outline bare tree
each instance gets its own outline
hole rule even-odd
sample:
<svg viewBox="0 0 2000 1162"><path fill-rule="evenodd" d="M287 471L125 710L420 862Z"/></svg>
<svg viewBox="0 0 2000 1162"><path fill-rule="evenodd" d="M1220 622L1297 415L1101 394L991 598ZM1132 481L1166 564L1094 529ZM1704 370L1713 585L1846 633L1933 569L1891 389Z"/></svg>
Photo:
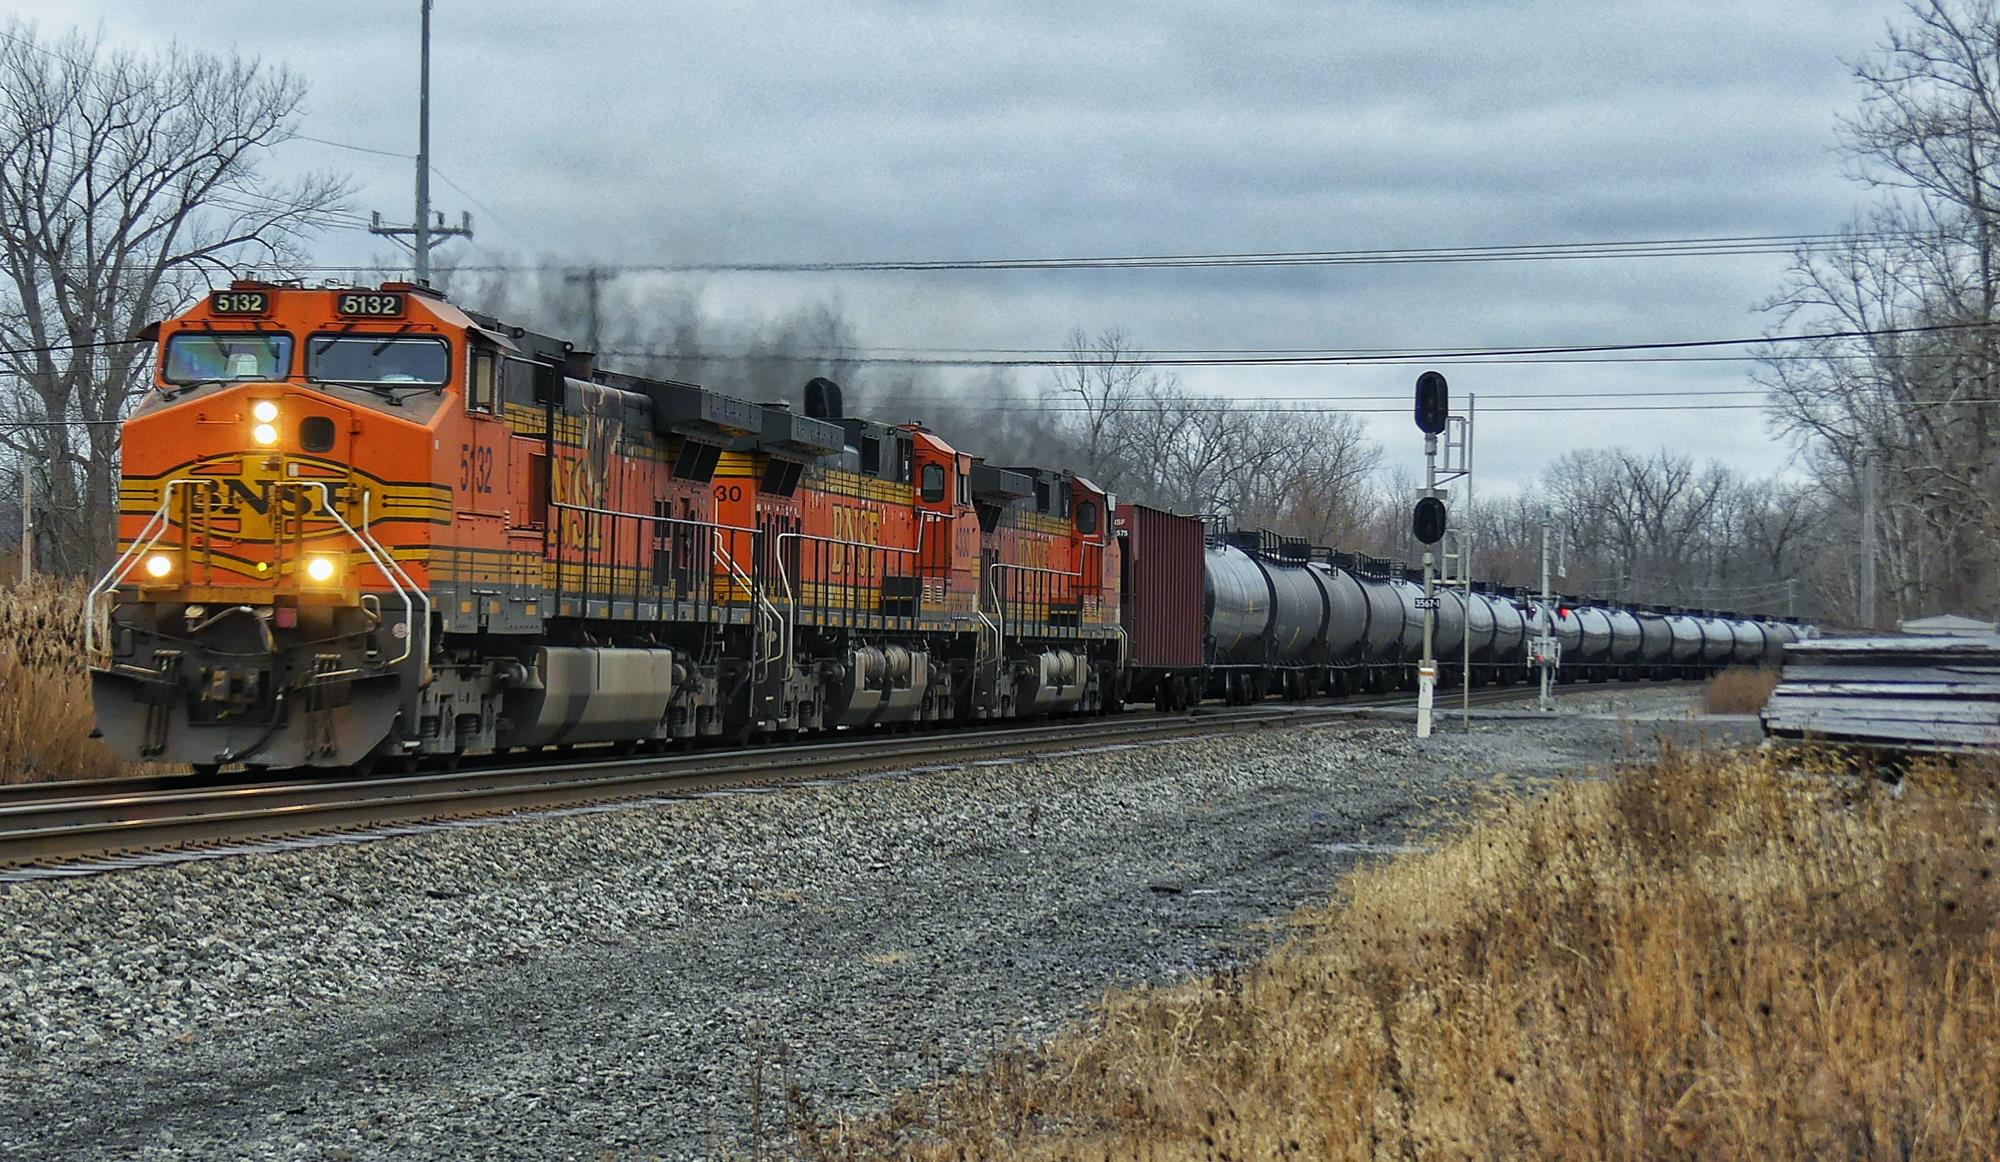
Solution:
<svg viewBox="0 0 2000 1162"><path fill-rule="evenodd" d="M54 534L41 559L60 573L90 571L109 553L114 532L118 424L146 383L149 351L130 340L143 323L184 303L197 290L249 263L279 269L295 263L302 237L327 221L346 193L341 179L315 174L281 186L261 178L257 164L267 149L290 139L305 87L285 70L174 48L147 57L121 52L74 34L44 45L32 28L12 21L0 45L0 349L0 368L11 374L0 400L7 417L0 438L22 464L32 466Z"/></svg>
<svg viewBox="0 0 2000 1162"><path fill-rule="evenodd" d="M1075 439L1087 470L1099 485L1115 489L1124 484L1127 470L1133 466L1132 436L1141 425L1133 423L1134 412L1150 406L1147 395L1162 390L1172 391L1175 386L1147 368L1122 330L1114 327L1091 337L1080 326L1072 330L1068 342L1068 361L1052 373L1054 396L1075 412Z"/></svg>
<svg viewBox="0 0 2000 1162"><path fill-rule="evenodd" d="M1882 205L1866 214L1842 247L1798 253L1781 292L1766 305L1784 322L1862 334L1791 349L1771 359L1763 380L1775 391L1774 419L1800 444L1821 487L1859 508L1864 464L1875 466L1882 519L1876 551L1885 565L1889 603L1899 615L1940 607L1990 611L2000 605L2000 559L1994 548L2000 533L2000 428L1993 401L2000 393L1993 333L2000 296L1994 217L2000 190L2000 16L1991 0L1914 0L1878 55L1854 67L1865 93L1859 110L1841 126L1860 179L1887 192Z"/></svg>

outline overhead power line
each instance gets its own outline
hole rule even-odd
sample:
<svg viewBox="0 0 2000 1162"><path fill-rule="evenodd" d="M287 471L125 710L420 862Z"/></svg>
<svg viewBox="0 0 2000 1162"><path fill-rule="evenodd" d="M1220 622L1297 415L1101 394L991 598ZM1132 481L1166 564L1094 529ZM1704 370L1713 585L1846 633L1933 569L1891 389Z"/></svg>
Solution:
<svg viewBox="0 0 2000 1162"><path fill-rule="evenodd" d="M553 267L558 271L587 265L629 273L812 273L1162 269L1201 269L1364 266L1760 255L1784 254L1849 245L1878 250L1910 239L1910 233L1879 231L1856 234L1831 233L1754 235L1523 244L1295 251L1091 255L1058 257L909 259L838 261L720 261L589 263ZM465 264L454 270L487 273L530 273L544 268L527 264ZM323 265L311 269L328 273L367 270L361 266Z"/></svg>
<svg viewBox="0 0 2000 1162"><path fill-rule="evenodd" d="M607 357L692 362L758 361L808 363L845 362L869 364L993 367L1055 367L1092 366L1112 362L1128 366L1187 366L1352 365L1462 359L1506 361L1507 357L1708 349L1960 332L1987 328L1993 324L1965 323L1732 338L1503 347L1452 347L1396 349L1292 349L1300 354L1191 356L1128 353L1113 361L1085 356L998 358L955 357L831 356L822 353L794 355L775 353L728 354L614 350L599 353ZM0 356L109 347L141 342L135 338L83 343L0 349Z"/></svg>
<svg viewBox="0 0 2000 1162"><path fill-rule="evenodd" d="M1990 324L1967 323L1715 339L1481 348L1443 348L1394 351L1375 349L1344 351L1328 350L1303 354L1193 356L1126 353L1113 360L1084 356L958 357L861 356L845 359L813 355L757 354L755 360L805 363L852 362L872 365L1013 368L1093 366L1111 363L1127 366L1205 367L1361 365L1453 360L1457 359L1506 362L1518 357L1647 352L1755 346L1957 332L1983 328ZM730 361L743 357L701 354L678 357L663 352L613 351L601 353L613 357L701 362Z"/></svg>

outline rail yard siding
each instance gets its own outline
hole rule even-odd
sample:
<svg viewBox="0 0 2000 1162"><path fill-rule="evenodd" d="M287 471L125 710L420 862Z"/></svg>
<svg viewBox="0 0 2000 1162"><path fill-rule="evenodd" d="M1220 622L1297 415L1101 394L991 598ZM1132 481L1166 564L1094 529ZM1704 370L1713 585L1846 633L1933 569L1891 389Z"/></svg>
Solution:
<svg viewBox="0 0 2000 1162"><path fill-rule="evenodd" d="M1119 505L1115 518L1124 548L1125 578L1125 626L1129 639L1130 663L1134 668L1157 669L1200 667L1204 660L1201 619L1189 612L1202 609L1204 578L1204 531L1202 521L1137 504Z"/></svg>

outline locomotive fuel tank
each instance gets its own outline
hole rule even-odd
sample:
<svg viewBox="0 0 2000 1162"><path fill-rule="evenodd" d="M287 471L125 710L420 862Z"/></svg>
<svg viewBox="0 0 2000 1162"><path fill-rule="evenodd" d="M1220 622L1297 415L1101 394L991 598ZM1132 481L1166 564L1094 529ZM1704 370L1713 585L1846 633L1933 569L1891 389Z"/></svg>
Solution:
<svg viewBox="0 0 2000 1162"><path fill-rule="evenodd" d="M1251 556L1232 546L1210 546L1204 554L1206 620L1216 662L1241 663L1261 660L1264 640L1273 620L1273 599L1265 572Z"/></svg>
<svg viewBox="0 0 2000 1162"><path fill-rule="evenodd" d="M1350 660L1362 645L1368 629L1369 605L1361 584L1350 573L1324 562L1313 562L1307 568L1324 596L1327 614L1319 643L1327 660L1338 662Z"/></svg>
<svg viewBox="0 0 2000 1162"><path fill-rule="evenodd" d="M671 649L565 647L549 646L537 650L531 667L526 667L506 700L506 727L500 734L502 746L532 748L552 744L578 744L665 736L665 718L683 674Z"/></svg>

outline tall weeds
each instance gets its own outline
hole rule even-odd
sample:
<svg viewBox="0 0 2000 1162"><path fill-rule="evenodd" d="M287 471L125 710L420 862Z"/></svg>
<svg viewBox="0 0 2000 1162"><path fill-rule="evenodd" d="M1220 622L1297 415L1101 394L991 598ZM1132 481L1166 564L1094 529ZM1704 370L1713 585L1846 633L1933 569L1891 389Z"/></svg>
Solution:
<svg viewBox="0 0 2000 1162"><path fill-rule="evenodd" d="M1778 670L1759 667L1731 667L1706 680L1703 689L1703 707L1710 714L1754 714L1762 709L1778 683Z"/></svg>
<svg viewBox="0 0 2000 1162"><path fill-rule="evenodd" d="M986 1074L908 1098L880 1119L803 1128L803 1147L817 1157L1242 1158L1285 1157L1989 1157L2000 1139L2000 852L2000 764L1922 765L1897 790L1812 756L1668 756L1655 767L1493 808L1440 848L1356 873L1340 901L1299 916L1300 934L1261 965L1185 986L1111 995L1086 1033L1001 1060Z"/></svg>
<svg viewBox="0 0 2000 1162"><path fill-rule="evenodd" d="M40 580L0 592L0 783L105 777L128 773L133 766L119 760L99 742L90 738L94 722L82 648L83 586Z"/></svg>

